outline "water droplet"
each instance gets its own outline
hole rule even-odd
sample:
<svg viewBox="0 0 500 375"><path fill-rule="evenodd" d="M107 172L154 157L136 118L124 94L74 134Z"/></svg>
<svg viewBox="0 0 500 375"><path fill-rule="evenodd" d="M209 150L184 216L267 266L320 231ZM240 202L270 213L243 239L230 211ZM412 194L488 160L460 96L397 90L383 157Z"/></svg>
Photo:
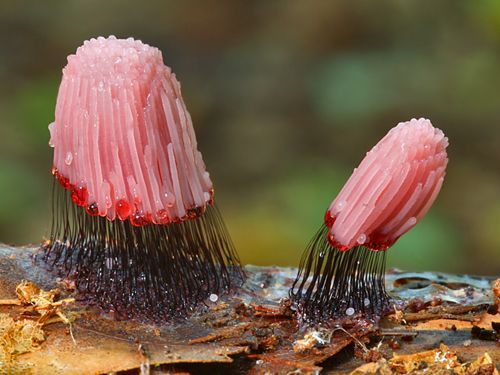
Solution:
<svg viewBox="0 0 500 375"><path fill-rule="evenodd" d="M327 210L325 213L324 221L327 227L331 228L333 225L336 219L336 216L329 211L331 210Z"/></svg>
<svg viewBox="0 0 500 375"><path fill-rule="evenodd" d="M357 240L358 244L362 245L363 244L366 242L366 236L363 232L362 234L360 234Z"/></svg>
<svg viewBox="0 0 500 375"><path fill-rule="evenodd" d="M354 315L355 311L354 308L350 307L346 309L346 315L350 316Z"/></svg>
<svg viewBox="0 0 500 375"><path fill-rule="evenodd" d="M164 194L166 205L166 206L170 208L174 206L175 200L175 198L173 194L165 193Z"/></svg>
<svg viewBox="0 0 500 375"><path fill-rule="evenodd" d="M54 146L53 140L53 136L55 124L54 122L53 122L48 125L49 133L50 133L49 146L53 148Z"/></svg>
<svg viewBox="0 0 500 375"><path fill-rule="evenodd" d="M210 301L215 303L215 301L216 303L218 299L218 295L216 294L210 294L209 299Z"/></svg>
<svg viewBox="0 0 500 375"><path fill-rule="evenodd" d="M123 221L124 220L128 218L131 212L131 209L129 204L126 200L122 199L116 202L116 212L118 216L119 219Z"/></svg>
<svg viewBox="0 0 500 375"><path fill-rule="evenodd" d="M85 208L87 213L92 216L97 216L99 212L98 207L96 203L92 203L92 204L86 206Z"/></svg>
<svg viewBox="0 0 500 375"><path fill-rule="evenodd" d="M72 191L71 197L73 202L78 205L83 207L86 203L87 197L88 197L88 193L86 187L79 185L81 186L74 187Z"/></svg>
<svg viewBox="0 0 500 375"><path fill-rule="evenodd" d="M160 209L157 213L157 216L159 220L163 221L168 219L168 211L164 209Z"/></svg>
<svg viewBox="0 0 500 375"><path fill-rule="evenodd" d="M370 299L366 298L365 298L363 302L364 304L364 306L369 306L371 302Z"/></svg>
<svg viewBox="0 0 500 375"><path fill-rule="evenodd" d="M141 211L136 211L136 212L132 214L129 218L132 225L135 226L143 226L147 224L152 220L150 220L150 216L149 214L145 214Z"/></svg>
<svg viewBox="0 0 500 375"><path fill-rule="evenodd" d="M342 201L339 201L336 205L337 210L340 211L345 207L346 203L346 201L344 200L340 200Z"/></svg>
<svg viewBox="0 0 500 375"><path fill-rule="evenodd" d="M55 176L61 185L62 186L66 189L70 189L71 187L71 185L68 179L60 174L59 173L57 170L53 171L53 175Z"/></svg>
<svg viewBox="0 0 500 375"><path fill-rule="evenodd" d="M73 156L72 153L68 151L65 158L65 164L69 166L69 164L70 166L73 160Z"/></svg>

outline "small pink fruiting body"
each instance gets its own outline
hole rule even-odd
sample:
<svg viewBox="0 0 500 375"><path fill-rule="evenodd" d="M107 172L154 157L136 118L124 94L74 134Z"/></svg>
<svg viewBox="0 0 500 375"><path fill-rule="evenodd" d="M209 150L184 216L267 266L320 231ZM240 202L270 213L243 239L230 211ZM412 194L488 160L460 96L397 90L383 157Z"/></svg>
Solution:
<svg viewBox="0 0 500 375"><path fill-rule="evenodd" d="M329 229L329 240L331 245L339 250L346 251L358 245L362 245L374 250L384 250L391 246L398 238L412 228L427 212L439 193L442 185L448 160L446 150L448 140L440 129L434 128L429 120L421 118L398 124L369 151L330 206L325 216L325 222Z"/></svg>
<svg viewBox="0 0 500 375"><path fill-rule="evenodd" d="M197 149L197 144L190 116L182 99L180 85L170 68L164 65L161 53L158 49L131 38L123 40L112 37L106 38L100 37L86 42L78 48L76 54L68 57L58 95L54 122L48 126L52 137L49 144L54 148L53 172L63 187L70 190L75 204L85 207L90 215L106 216L110 219L130 220L133 225L144 225L148 223L166 224L195 217L192 212L200 213L211 203L213 188L201 154Z"/></svg>

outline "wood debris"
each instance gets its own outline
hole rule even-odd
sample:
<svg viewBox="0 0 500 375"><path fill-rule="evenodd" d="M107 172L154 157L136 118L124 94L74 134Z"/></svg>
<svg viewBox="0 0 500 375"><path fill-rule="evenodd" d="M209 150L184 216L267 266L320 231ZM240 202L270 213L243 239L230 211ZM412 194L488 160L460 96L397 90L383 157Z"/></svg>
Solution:
<svg viewBox="0 0 500 375"><path fill-rule="evenodd" d="M302 353L310 350L315 347L323 347L327 345L331 342L333 331L326 329L320 329L318 330L313 330L306 333L302 339L299 339L294 342L293 347L294 352L298 353Z"/></svg>
<svg viewBox="0 0 500 375"><path fill-rule="evenodd" d="M494 304L497 308L497 311L500 311L500 279L496 279L492 284L492 288L494 296Z"/></svg>
<svg viewBox="0 0 500 375"><path fill-rule="evenodd" d="M375 362L363 365L359 367L350 373L352 375L357 375L378 374L382 375L399 374L445 374L468 375L477 375L481 374L498 375L498 371L490 355L485 353L472 362L465 362L460 361L456 353L452 351L445 345L441 344L439 348L407 355L399 355L395 354L391 359L382 358Z"/></svg>
<svg viewBox="0 0 500 375"><path fill-rule="evenodd" d="M0 369L6 369L8 373L14 373L19 370L27 371L31 365L28 363L16 363L16 357L22 354L32 352L39 349L40 345L45 339L44 325L54 322L53 317L56 316L66 324L70 324L70 321L61 310L62 306L74 302L74 299L66 299L59 301L54 301L59 294L58 290L45 291L36 286L34 283L23 280L16 288L17 299L8 299L0 300L0 305L6 306L10 305L19 306L24 306L27 308L18 313L14 318L5 313L0 313Z"/></svg>
<svg viewBox="0 0 500 375"><path fill-rule="evenodd" d="M41 289L33 283L25 280L23 280L16 288L16 293L21 304L29 306L40 315L38 319L38 323L43 325L51 318L55 315L59 317L65 324L70 324L70 321L62 311L62 307L75 302L75 298L67 298L56 301L60 293L59 289L53 289L49 291L45 291Z"/></svg>
<svg viewBox="0 0 500 375"><path fill-rule="evenodd" d="M156 325L134 320L118 321L96 308L75 302L70 298L75 289L68 282L66 287L32 261L33 249L6 248L0 245L0 298L0 312L11 319L9 323L21 322L22 326L31 327L34 340L6 353L15 359L16 371L23 373L26 364L36 365L38 373L63 374L102 374L126 371L133 373L162 371L168 373L236 373L246 374L287 373L315 374L322 370L347 373L360 370L361 365L370 366L381 374L413 369L414 373L431 371L417 370L424 360L414 353L444 353L439 343L444 342L450 353L455 353L458 363L452 371L484 371L500 361L500 352L495 341L481 339L496 334L500 315L494 307L494 291L490 279L431 273L399 273L387 275L388 289L395 298L394 320L384 319L369 324L358 317L328 325L308 326L297 321L294 310L285 297L297 270L277 267L247 267L248 279L244 286L233 294L221 295L217 302L202 306L188 318ZM65 318L71 322L72 331L65 322ZM5 324L12 333L16 328ZM78 341L74 345L72 333Z"/></svg>
<svg viewBox="0 0 500 375"><path fill-rule="evenodd" d="M24 369L30 366L26 363L16 364L15 361L18 355L36 350L45 339L45 335L40 324L32 320L26 319L15 320L7 314L1 313L0 316L0 374L2 369L13 372L15 367Z"/></svg>

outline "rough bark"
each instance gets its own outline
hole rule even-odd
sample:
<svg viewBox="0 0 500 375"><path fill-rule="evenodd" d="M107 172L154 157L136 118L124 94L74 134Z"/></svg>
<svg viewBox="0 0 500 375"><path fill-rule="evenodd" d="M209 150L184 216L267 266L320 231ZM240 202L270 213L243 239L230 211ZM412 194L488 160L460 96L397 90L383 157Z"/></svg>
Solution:
<svg viewBox="0 0 500 375"><path fill-rule="evenodd" d="M499 336L492 326L500 320L492 286L493 279L433 273L389 273L386 278L387 290L396 300L394 311L376 324L362 319L360 315L337 322L337 326L308 327L300 323L287 300L288 290L297 270L289 268L247 266L248 279L243 288L232 295L218 296L216 302L208 301L188 318L158 325L139 321L117 321L113 316L79 302L67 280L59 280L32 261L37 248L15 248L0 244L0 314L10 328L29 329L41 328L41 335L26 348L17 351L5 347L6 340L0 342L3 351L10 353L0 366L0 373L69 374L145 373L236 373L245 374L276 373L317 373L323 369L325 373L354 373L420 371L419 366L433 367L434 363L423 363L429 358L438 358L443 352L456 354L458 365L464 372L475 369L461 364L481 358L480 369L493 371L500 360ZM19 284L25 279L48 293L55 288L53 302L20 296ZM7 334L0 323L0 337ZM489 354L492 364L483 356ZM61 300L76 297L77 301ZM446 344L446 349L440 348L440 343ZM361 367L368 361L371 367ZM406 354L411 356L394 358Z"/></svg>

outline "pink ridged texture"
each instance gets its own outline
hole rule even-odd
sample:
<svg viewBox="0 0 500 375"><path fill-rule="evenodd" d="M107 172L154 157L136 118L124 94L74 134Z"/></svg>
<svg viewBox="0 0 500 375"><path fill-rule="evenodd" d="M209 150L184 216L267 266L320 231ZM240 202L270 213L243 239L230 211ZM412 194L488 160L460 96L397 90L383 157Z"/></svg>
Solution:
<svg viewBox="0 0 500 375"><path fill-rule="evenodd" d="M427 212L439 193L442 185L448 160L446 150L448 140L440 129L434 128L428 119L412 119L411 121L400 123L395 127L370 151L355 170L326 213L325 221L329 229L329 238L331 245L340 250L348 250L360 244L374 250L385 250L390 246L402 235L412 228Z"/></svg>
<svg viewBox="0 0 500 375"><path fill-rule="evenodd" d="M164 65L161 53L158 49L131 38L123 40L112 37L106 38L101 37L84 42L75 54L68 57L58 95L54 122L49 125L51 137L50 144L54 149L53 172L64 187L71 190L74 203L87 207L87 212L94 215L106 216L111 220L118 218L122 220L130 219L134 225L143 225L152 222L160 224L196 217L212 201L212 184L197 146L191 119L181 96L180 85L170 68Z"/></svg>

